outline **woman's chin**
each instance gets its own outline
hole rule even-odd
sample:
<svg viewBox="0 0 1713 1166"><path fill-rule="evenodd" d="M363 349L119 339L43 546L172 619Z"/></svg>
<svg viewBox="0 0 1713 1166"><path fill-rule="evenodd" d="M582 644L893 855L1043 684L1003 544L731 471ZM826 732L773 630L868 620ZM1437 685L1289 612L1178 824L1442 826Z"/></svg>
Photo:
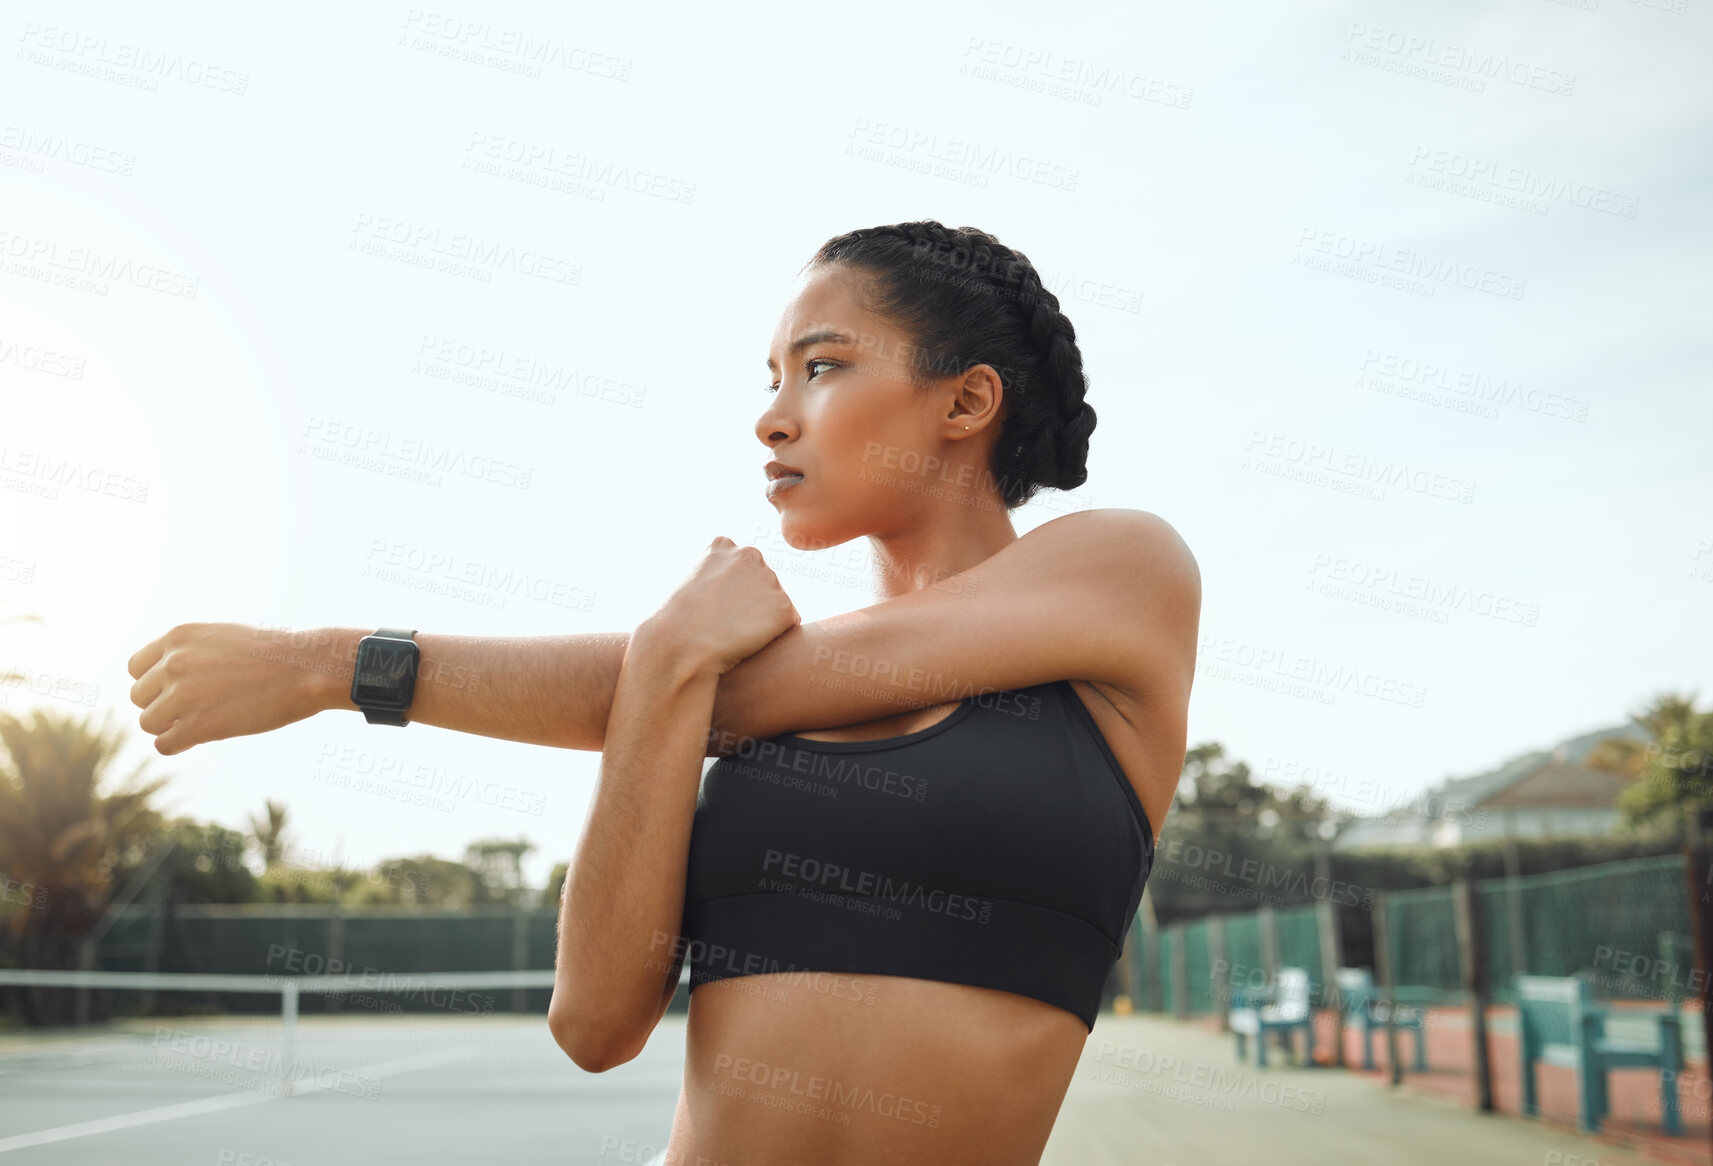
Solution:
<svg viewBox="0 0 1713 1166"><path fill-rule="evenodd" d="M816 549L813 533L803 523L796 521L788 514L782 514L780 520L780 536L787 545L796 550L809 550Z"/></svg>
<svg viewBox="0 0 1713 1166"><path fill-rule="evenodd" d="M795 550L813 551L826 549L838 542L847 541L848 537L835 539L830 531L797 515L786 509L780 513L780 534L783 541Z"/></svg>

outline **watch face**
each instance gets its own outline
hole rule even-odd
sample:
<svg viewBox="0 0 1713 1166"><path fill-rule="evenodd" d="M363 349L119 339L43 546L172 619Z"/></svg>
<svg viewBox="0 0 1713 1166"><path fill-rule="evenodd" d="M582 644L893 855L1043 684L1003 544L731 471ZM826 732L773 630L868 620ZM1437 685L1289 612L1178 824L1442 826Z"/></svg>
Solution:
<svg viewBox="0 0 1713 1166"><path fill-rule="evenodd" d="M356 663L352 697L354 703L401 709L407 708L413 695L417 646L410 642L369 639L362 643Z"/></svg>

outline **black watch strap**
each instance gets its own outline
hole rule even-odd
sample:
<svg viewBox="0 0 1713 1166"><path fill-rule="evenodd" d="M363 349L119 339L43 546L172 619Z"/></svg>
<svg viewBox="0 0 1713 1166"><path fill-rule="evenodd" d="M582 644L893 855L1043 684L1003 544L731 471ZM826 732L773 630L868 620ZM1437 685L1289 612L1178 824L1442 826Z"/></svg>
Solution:
<svg viewBox="0 0 1713 1166"><path fill-rule="evenodd" d="M362 708L368 724L401 727L409 723L405 711L384 709ZM414 641L416 629L379 628L372 635L380 637L394 639L406 639Z"/></svg>

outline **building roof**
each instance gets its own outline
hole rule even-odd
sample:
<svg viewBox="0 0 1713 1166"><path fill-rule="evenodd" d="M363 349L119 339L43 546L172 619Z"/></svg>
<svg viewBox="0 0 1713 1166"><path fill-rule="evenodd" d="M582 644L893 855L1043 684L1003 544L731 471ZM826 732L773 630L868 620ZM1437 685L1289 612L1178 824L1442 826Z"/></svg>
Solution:
<svg viewBox="0 0 1713 1166"><path fill-rule="evenodd" d="M1496 789L1476 805L1485 808L1613 808L1630 781L1624 776L1590 768L1581 764L1549 757L1506 785Z"/></svg>
<svg viewBox="0 0 1713 1166"><path fill-rule="evenodd" d="M1559 743L1548 750L1536 750L1511 759L1492 770L1465 778L1449 779L1430 792L1435 798L1475 807L1612 807L1628 782L1625 778L1586 766L1585 761L1600 741L1623 737L1646 745L1654 739L1647 729L1632 719L1626 724L1582 734Z"/></svg>
<svg viewBox="0 0 1713 1166"><path fill-rule="evenodd" d="M1370 846L1429 844L1434 826L1453 808L1459 810L1483 808L1498 810L1615 808L1620 794L1630 783L1625 777L1587 766L1585 761L1600 740L1624 737L1646 745L1654 740L1650 732L1633 719L1625 724L1572 737L1546 750L1536 750L1511 758L1490 771L1448 780L1384 814L1351 822L1340 832L1334 848L1347 849ZM1441 811L1424 813L1424 807Z"/></svg>

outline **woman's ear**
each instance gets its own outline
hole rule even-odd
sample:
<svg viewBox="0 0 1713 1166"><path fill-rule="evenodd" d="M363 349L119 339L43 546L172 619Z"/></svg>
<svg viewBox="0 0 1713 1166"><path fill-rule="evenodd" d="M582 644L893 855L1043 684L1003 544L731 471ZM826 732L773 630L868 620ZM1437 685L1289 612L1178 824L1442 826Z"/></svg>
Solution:
<svg viewBox="0 0 1713 1166"><path fill-rule="evenodd" d="M997 371L990 365L983 363L974 366L962 374L956 387L947 419L955 435L961 436L966 428L973 434L1000 420L1004 401L1003 383Z"/></svg>

